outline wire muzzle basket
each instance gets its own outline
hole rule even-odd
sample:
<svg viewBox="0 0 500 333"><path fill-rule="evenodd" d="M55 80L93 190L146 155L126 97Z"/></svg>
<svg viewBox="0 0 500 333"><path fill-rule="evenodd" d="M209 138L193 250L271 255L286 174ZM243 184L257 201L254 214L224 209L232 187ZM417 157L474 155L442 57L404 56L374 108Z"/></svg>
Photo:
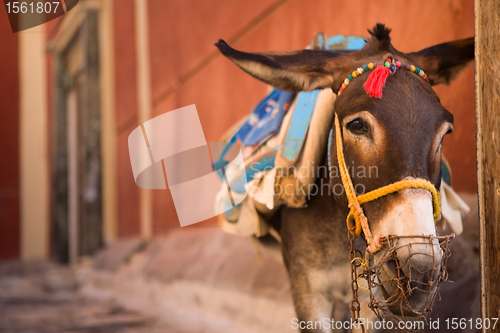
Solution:
<svg viewBox="0 0 500 333"><path fill-rule="evenodd" d="M426 323L435 301L440 299L439 289L442 282L448 282L448 274L446 268L447 260L451 254L449 247L451 239L455 238L455 234L444 236L387 236L388 243L381 249L380 257L372 259L372 265L366 269L363 276L367 279L370 298L369 306L381 320L392 321L396 328L401 321L403 327L412 326L405 323L410 322L421 321ZM414 332L418 330L405 329L406 332Z"/></svg>

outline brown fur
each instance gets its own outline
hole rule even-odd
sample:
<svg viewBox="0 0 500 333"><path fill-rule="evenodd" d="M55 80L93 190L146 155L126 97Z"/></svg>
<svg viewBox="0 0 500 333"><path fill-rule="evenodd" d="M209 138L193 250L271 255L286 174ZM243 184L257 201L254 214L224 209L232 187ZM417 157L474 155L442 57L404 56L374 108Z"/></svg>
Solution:
<svg viewBox="0 0 500 333"><path fill-rule="evenodd" d="M361 118L366 128L363 132L352 131L343 123L344 148L347 165L378 167L378 177L352 178L354 184L362 184L369 191L408 177L428 179L439 189L441 174L441 153L434 143L440 141L439 130L446 123L453 123L453 115L442 106L432 88L416 75L405 71L398 71L387 80L382 99L370 98L364 91L362 85L368 75L353 79L343 94L336 99L334 108L341 122L347 117L367 110L376 122L376 129ZM333 306L348 297L351 290L348 251L347 229L345 223L348 208L345 195L336 196L328 192L310 198L307 207L302 209L282 208L281 218L274 226L281 232L283 257L291 279L293 299L299 320L322 320L341 310ZM348 54L334 54L324 51L305 50L293 52L259 53L247 53L234 50L221 40L216 45L222 53L251 75L276 87L295 91L331 88L336 93L342 82L353 70L367 63L381 61L385 54L390 53L398 60L418 66L426 72L432 84L447 83L474 58L474 38L437 45L418 52L406 54L399 51L392 46L390 39L390 30L378 23L369 33L373 36L361 50ZM364 205L363 208L373 230L392 207L402 203L402 194L395 193ZM340 183L340 178L324 178L317 179L318 185ZM336 147L332 145L331 150L332 164L336 165ZM358 237L357 246L360 250L364 245L362 239Z"/></svg>

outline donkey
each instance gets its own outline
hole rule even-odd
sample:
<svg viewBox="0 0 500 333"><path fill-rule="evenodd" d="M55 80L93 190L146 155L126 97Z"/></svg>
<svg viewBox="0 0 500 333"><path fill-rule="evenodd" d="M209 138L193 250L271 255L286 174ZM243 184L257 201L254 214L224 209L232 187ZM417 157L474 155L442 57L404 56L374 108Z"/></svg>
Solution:
<svg viewBox="0 0 500 333"><path fill-rule="evenodd" d="M311 50L265 53L248 53L235 50L221 40L216 44L222 54L250 75L275 87L291 91L309 91L317 89L332 89L334 93L342 92L335 100L333 109L340 124L340 134L345 160L357 166L377 166L377 177L364 177L352 174L352 184L362 184L368 192L395 182L410 179L425 179L439 189L441 178L441 148L444 136L453 131L453 115L444 108L431 86L442 83L447 84L474 58L474 39L470 38L441 44L412 53L399 52L391 43L390 29L378 23L370 32L371 37L362 49L348 54L335 54L327 51ZM351 262L348 251L350 246L346 218L350 212L346 195L322 191L308 199L307 207L297 209L284 206L271 222L282 238L281 251L290 278L294 305L299 322L321 322L327 318L347 318L347 307L343 303L351 297ZM381 261L389 247L384 245L372 258L375 265L380 262L382 267L377 278L381 281L386 277L401 275L411 276L412 283L423 283L436 280L434 267L443 255L436 240L429 244L421 245L415 237L436 235L431 193L424 188L406 188L363 204L363 210L373 235L415 236L400 240L410 248L413 244L421 255L414 256L408 251L397 251L395 260ZM409 71L396 70L386 80L382 98L370 97L362 86L369 76L351 73L367 64L384 63L387 57L396 61L388 66L404 63L414 65ZM334 139L323 154L326 168L339 167L336 144ZM343 183L339 174L320 174L317 180L318 185ZM424 307L423 293L409 291L408 301L412 308ZM397 286L385 281L379 288L386 300L397 291ZM303 332L331 332L329 327L302 325ZM357 236L355 243L356 248L367 248L364 239ZM408 310L403 307L390 308L397 316ZM415 75L414 68L425 70L426 75ZM427 293L435 294L438 287L431 285ZM337 130L332 122L333 139L337 136ZM411 267L418 268L412 274Z"/></svg>

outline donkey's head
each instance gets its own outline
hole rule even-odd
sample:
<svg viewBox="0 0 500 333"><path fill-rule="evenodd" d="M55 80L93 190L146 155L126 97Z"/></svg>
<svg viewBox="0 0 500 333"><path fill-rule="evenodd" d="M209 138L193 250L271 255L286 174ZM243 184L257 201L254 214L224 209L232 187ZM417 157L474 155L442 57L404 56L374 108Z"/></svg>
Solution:
<svg viewBox="0 0 500 333"><path fill-rule="evenodd" d="M372 37L361 50L348 54L335 54L327 51L311 50L269 53L247 53L234 50L223 41L216 44L222 53L249 74L271 85L285 90L302 91L330 88L336 93L352 72L369 63L384 62L387 56L397 61L415 66L425 71L430 85L421 76L410 71L398 70L386 80L382 98L370 97L362 86L368 77L368 73L352 79L335 101L334 109L340 121L345 159L353 184L367 192L401 180L417 178L428 180L439 190L441 178L441 147L444 136L453 130L453 115L443 107L431 86L440 83L449 83L474 57L474 42L472 38L441 44L413 53L402 53L392 46L389 35L390 30L379 24L370 33ZM417 188L401 190L365 204L363 208L373 235L416 236L399 239L394 258L386 260L389 246L384 247L374 257L375 266L380 263L381 269L377 271L379 281L385 281L380 286L386 299L399 292L397 284L391 282L393 277L407 277L407 302L390 307L395 314L410 314L414 311L421 312L429 296L433 297L437 287L428 281L436 281L439 274L442 252L436 239L423 244L417 236L436 235L433 213L432 197L429 191ZM334 195L337 204L348 213L348 203L345 195ZM332 166L336 166L336 151L334 143L330 149ZM330 178L332 184L341 183L340 178Z"/></svg>

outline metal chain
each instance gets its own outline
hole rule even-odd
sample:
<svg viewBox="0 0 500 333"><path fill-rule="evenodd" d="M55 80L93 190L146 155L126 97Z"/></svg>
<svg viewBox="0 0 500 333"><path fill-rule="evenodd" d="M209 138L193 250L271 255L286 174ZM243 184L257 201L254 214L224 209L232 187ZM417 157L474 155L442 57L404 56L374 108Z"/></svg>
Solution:
<svg viewBox="0 0 500 333"><path fill-rule="evenodd" d="M348 238L350 242L349 258L351 262L351 285L353 297L351 304L351 311L354 322L358 322L360 315L360 304L358 300L358 283L357 268L360 264L357 263L355 259L356 257L356 252L354 243L355 237L354 233L355 227L351 230L348 230ZM364 333L365 329L363 324L361 324L362 332Z"/></svg>

